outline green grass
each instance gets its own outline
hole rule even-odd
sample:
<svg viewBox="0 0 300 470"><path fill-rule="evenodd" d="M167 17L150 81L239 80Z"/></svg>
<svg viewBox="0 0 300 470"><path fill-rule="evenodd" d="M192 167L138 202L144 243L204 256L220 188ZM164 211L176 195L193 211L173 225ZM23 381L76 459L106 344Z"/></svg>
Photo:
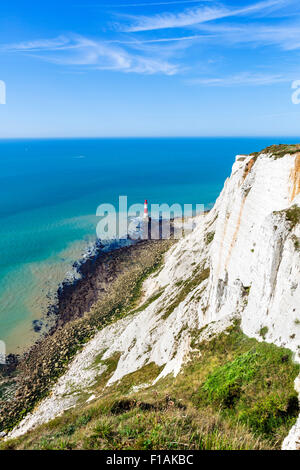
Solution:
<svg viewBox="0 0 300 470"><path fill-rule="evenodd" d="M292 238L292 240L294 244L295 251L300 251L300 238L295 235L293 235Z"/></svg>
<svg viewBox="0 0 300 470"><path fill-rule="evenodd" d="M250 155L257 156L262 153L266 154L268 153L273 155L275 159L281 158L288 154L292 155L298 152L300 152L300 144L290 145L282 144L278 144L280 145L274 145L267 147L259 152L255 152Z"/></svg>
<svg viewBox="0 0 300 470"><path fill-rule="evenodd" d="M265 437L271 444L277 446L287 434L299 414L299 407L297 395L293 387L293 382L299 371L299 366L293 363L290 351L265 343L259 343L233 331L232 336L235 336L236 350L231 360L212 370L198 391L196 401L201 408L211 405L220 409L223 417L233 422L245 424L255 436ZM224 345L226 349L233 350L224 337ZM222 343L218 343L218 350Z"/></svg>
<svg viewBox="0 0 300 470"><path fill-rule="evenodd" d="M292 424L299 411L299 407L297 395L292 389L289 394L282 390L277 390L271 391L272 379L268 378L260 383L259 380L263 379L264 372L263 367L274 367L274 359L278 358L283 365L283 356L273 355L268 356L259 352L260 348L258 348L239 355L235 360L224 365L215 370L208 378L202 387L200 394L201 399L216 406L219 406L234 419L248 425L255 434L270 436L276 435L282 425L284 429L287 423ZM252 389L257 391L266 385L270 389L267 395L255 400L251 399L251 394L246 392Z"/></svg>
<svg viewBox="0 0 300 470"><path fill-rule="evenodd" d="M144 303L140 306L132 311L132 315L133 314L143 311L150 305L159 298L160 298L163 293L165 289L166 288L162 288L152 296Z"/></svg>
<svg viewBox="0 0 300 470"><path fill-rule="evenodd" d="M185 300L188 295L192 291L209 277L210 272L210 268L205 268L202 266L195 269L192 275L188 280L184 281L179 281L181 282L176 284L179 289L175 296L171 301L167 308L164 309L164 313L162 317L164 320L168 318L179 305Z"/></svg>
<svg viewBox="0 0 300 470"><path fill-rule="evenodd" d="M205 241L206 245L208 245L213 241L215 234L215 232L209 232L206 234Z"/></svg>
<svg viewBox="0 0 300 470"><path fill-rule="evenodd" d="M102 390L103 384L96 384L95 394L100 397L91 403L83 403L52 421L15 440L0 444L0 449L106 449L110 450L177 449L227 450L248 449L279 449L282 441L295 421L299 410L297 396L292 385L300 367L292 362L292 353L284 349L246 337L236 324L218 337L199 345L194 341L192 358L177 377L169 376L138 392L132 394L132 386L152 382L162 369L153 363L145 365L142 369L123 378L120 383ZM200 335L194 330L193 335Z"/></svg>
<svg viewBox="0 0 300 470"><path fill-rule="evenodd" d="M289 226L289 231L292 231L300 222L300 207L296 204L294 205L288 209L283 210L279 211L275 211L274 214L284 217L287 222ZM292 240L294 244L296 252L297 251L299 250L299 239L294 235L292 235Z"/></svg>
<svg viewBox="0 0 300 470"><path fill-rule="evenodd" d="M266 336L266 335L268 332L268 328L269 327L265 326L263 327L259 330L259 334L264 340Z"/></svg>
<svg viewBox="0 0 300 470"><path fill-rule="evenodd" d="M293 228L298 224L300 223L300 207L296 205L293 205L292 207L286 210L285 211L285 215L287 220L290 222L291 228Z"/></svg>
<svg viewBox="0 0 300 470"><path fill-rule="evenodd" d="M91 367L94 367L100 364L106 367L104 372L97 378L96 385L93 386L94 390L98 390L102 390L106 384L108 380L116 369L120 358L120 353L116 352L116 353L112 355L112 356L105 360L102 360L103 353L102 353L98 356L96 358L94 362Z"/></svg>
<svg viewBox="0 0 300 470"><path fill-rule="evenodd" d="M250 382L256 370L258 357L256 352L252 351L249 351L238 356L235 360L224 365L218 368L211 374L209 376L202 387L203 396L206 397L209 403L214 403L226 408L233 407L236 401L240 396L242 385Z"/></svg>

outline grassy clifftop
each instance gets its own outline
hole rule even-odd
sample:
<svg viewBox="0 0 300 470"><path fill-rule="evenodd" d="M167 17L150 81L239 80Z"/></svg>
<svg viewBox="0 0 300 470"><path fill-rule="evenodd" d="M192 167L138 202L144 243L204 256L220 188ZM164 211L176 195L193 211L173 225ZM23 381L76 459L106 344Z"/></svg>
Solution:
<svg viewBox="0 0 300 470"><path fill-rule="evenodd" d="M280 158L288 154L292 155L293 154L300 152L300 144L290 144L292 145L286 144L280 144L278 145L274 145L267 147L262 150L261 151L252 153L251 155L256 156L263 153L264 154L271 154L276 158Z"/></svg>
<svg viewBox="0 0 300 470"><path fill-rule="evenodd" d="M293 363L290 351L265 343L260 343L243 335L237 324L209 342L198 343L199 331L191 333L193 352L191 359L181 373L175 378L169 376L154 385L149 385L161 370L153 362L134 373L126 376L117 384L111 387L103 388L106 381L115 369L118 358L112 357L107 362L106 376L94 386L95 399L87 404L85 396L80 406L66 412L60 417L18 439L1 444L0 449L185 449L275 449L280 447L282 441L295 421L299 410L298 400L292 384L299 371L299 366ZM145 389L132 388L148 383Z"/></svg>

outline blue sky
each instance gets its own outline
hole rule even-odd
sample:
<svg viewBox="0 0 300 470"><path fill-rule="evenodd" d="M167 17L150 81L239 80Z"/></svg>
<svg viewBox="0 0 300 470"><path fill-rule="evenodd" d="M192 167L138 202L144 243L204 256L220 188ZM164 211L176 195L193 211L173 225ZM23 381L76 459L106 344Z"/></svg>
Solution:
<svg viewBox="0 0 300 470"><path fill-rule="evenodd" d="M175 0L72 0L48 1L2 0L0 7L0 80L5 81L7 89L7 105L0 105L0 138L16 137L145 136L218 136L298 135L300 127L300 105L292 104L292 82L300 79L300 2L296 0L199 1Z"/></svg>

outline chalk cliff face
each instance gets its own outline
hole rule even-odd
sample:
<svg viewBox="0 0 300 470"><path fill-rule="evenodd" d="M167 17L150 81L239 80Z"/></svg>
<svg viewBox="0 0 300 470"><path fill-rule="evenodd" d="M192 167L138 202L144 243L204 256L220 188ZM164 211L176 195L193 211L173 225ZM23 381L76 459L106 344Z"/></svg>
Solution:
<svg viewBox="0 0 300 470"><path fill-rule="evenodd" d="M215 236L210 251L211 274L207 290L208 309L202 320L210 321L231 313L238 312L241 316L243 330L247 335L259 337L261 329L266 340L291 349L296 353L300 342L300 328L295 327L300 314L300 286L299 282L300 262L298 243L297 239L300 235L300 225L288 219L298 214L300 174L299 170L300 158L299 154L275 159L268 155L261 155L257 158L237 156L230 179L226 181L224 189L216 204L214 211L218 217L215 229Z"/></svg>
<svg viewBox="0 0 300 470"><path fill-rule="evenodd" d="M66 375L59 380L51 395L11 433L11 438L20 435L35 426L49 420L76 403L76 391L87 389L103 371L103 366L89 368L101 351L103 360L110 358L116 352L120 354L118 364L107 385L111 384L149 363L154 362L162 368L156 381L170 373L177 375L189 355L192 333L196 329L201 330L200 340L210 338L227 328L233 320L238 319L245 334L289 348L295 353L295 360L300 361L300 226L299 222L300 202L300 153L275 156L268 150L261 154L253 156L237 156L230 176L225 183L224 188L214 207L208 214L197 217L194 231L176 243L166 255L163 268L145 281L142 307L126 317L100 331L74 359ZM300 418L284 442L284 448L295 448L300 436Z"/></svg>

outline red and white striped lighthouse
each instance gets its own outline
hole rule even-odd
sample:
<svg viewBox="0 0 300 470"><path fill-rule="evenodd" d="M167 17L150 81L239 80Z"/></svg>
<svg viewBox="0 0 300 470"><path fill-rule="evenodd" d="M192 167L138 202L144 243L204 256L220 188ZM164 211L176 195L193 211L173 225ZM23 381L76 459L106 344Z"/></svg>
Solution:
<svg viewBox="0 0 300 470"><path fill-rule="evenodd" d="M145 200L144 205L144 217L143 215L144 220L148 220L149 219L148 206L148 202L149 201Z"/></svg>

